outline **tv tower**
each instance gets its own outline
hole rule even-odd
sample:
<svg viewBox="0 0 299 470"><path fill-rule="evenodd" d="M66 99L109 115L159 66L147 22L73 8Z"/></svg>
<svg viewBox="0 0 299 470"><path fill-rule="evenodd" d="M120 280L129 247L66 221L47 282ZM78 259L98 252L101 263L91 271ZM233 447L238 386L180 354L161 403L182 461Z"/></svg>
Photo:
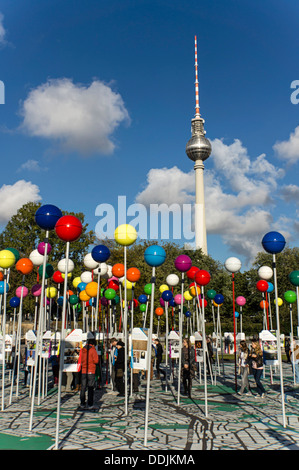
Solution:
<svg viewBox="0 0 299 470"><path fill-rule="evenodd" d="M191 133L192 135L186 146L186 155L194 162L195 178L195 245L196 249L202 249L203 254L208 254L207 249L207 239L206 230L205 211L204 188L204 161L210 156L212 149L210 141L205 137L204 120L200 115L199 100L198 64L197 63L197 38L195 35L195 116L191 121Z"/></svg>

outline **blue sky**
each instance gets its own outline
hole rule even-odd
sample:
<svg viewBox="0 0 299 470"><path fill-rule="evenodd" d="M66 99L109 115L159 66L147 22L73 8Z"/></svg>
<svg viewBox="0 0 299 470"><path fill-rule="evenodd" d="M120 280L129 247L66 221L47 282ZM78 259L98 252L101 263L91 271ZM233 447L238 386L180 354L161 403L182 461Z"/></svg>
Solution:
<svg viewBox="0 0 299 470"><path fill-rule="evenodd" d="M113 0L107 1L3 0L1 4L0 50L1 64L0 80L5 83L5 104L0 106L0 127L1 135L0 222L2 227L22 203L32 200L55 204L65 211L84 211L90 229L94 229L99 219L94 213L99 204L111 204L117 209L118 196L126 196L127 204L142 203L146 208L151 203L192 203L194 196L194 166L185 153L195 106L194 78L194 35L198 37L198 51L201 113L205 120L205 128L214 150L205 164L205 184L209 254L222 262L229 256L238 256L247 267L261 246L260 242L266 231L277 230L283 233L291 246L296 246L299 232L298 214L299 184L297 180L299 157L299 105L291 103L291 82L299 80L298 59L298 29L299 7L296 1L201 1L141 1Z"/></svg>

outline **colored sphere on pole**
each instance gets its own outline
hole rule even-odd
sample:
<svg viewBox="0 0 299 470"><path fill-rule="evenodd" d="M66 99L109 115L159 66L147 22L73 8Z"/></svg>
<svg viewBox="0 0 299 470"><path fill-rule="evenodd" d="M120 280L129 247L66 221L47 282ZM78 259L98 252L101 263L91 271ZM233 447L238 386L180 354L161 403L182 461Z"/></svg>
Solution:
<svg viewBox="0 0 299 470"><path fill-rule="evenodd" d="M105 276L107 274L108 270L108 265L105 263L100 263L97 268L96 267L93 271L94 274L101 276Z"/></svg>
<svg viewBox="0 0 299 470"><path fill-rule="evenodd" d="M218 305L223 304L224 300L224 296L221 294L216 294L213 300L214 300L214 302Z"/></svg>
<svg viewBox="0 0 299 470"><path fill-rule="evenodd" d="M283 305L283 300L282 299L278 297L277 299L277 303L279 307ZM276 306L276 299L274 299L274 303Z"/></svg>
<svg viewBox="0 0 299 470"><path fill-rule="evenodd" d="M4 269L7 269L11 267L15 264L16 260L15 256L11 250L1 250L0 253L0 267Z"/></svg>
<svg viewBox="0 0 299 470"><path fill-rule="evenodd" d="M161 306L161 307L165 307L165 302L162 297L159 299L159 302Z"/></svg>
<svg viewBox="0 0 299 470"><path fill-rule="evenodd" d="M271 267L267 266L261 266L258 270L258 274L260 278L267 281L267 280L271 279L273 275L273 271Z"/></svg>
<svg viewBox="0 0 299 470"><path fill-rule="evenodd" d="M58 270L56 271L55 271L52 277L52 279L55 283L60 284L64 282L64 279L61 272Z"/></svg>
<svg viewBox="0 0 299 470"><path fill-rule="evenodd" d="M180 295L182 294L177 294L174 296L174 300L176 304L176 305L180 305L183 301L183 304L185 300L184 296Z"/></svg>
<svg viewBox="0 0 299 470"><path fill-rule="evenodd" d="M42 289L42 285L38 284L35 284L31 289L31 294L35 297L39 297L41 295Z"/></svg>
<svg viewBox="0 0 299 470"><path fill-rule="evenodd" d="M150 295L152 291L152 284L148 283L150 284L146 284L144 287L144 293L148 295Z"/></svg>
<svg viewBox="0 0 299 470"><path fill-rule="evenodd" d="M57 267L59 271L63 274L67 273L66 272L70 273L74 270L75 266L73 261L70 259L68 259L68 260L64 258L59 261Z"/></svg>
<svg viewBox="0 0 299 470"><path fill-rule="evenodd" d="M80 299L79 298L76 294L72 294L69 298L69 302L72 306L77 304L78 303Z"/></svg>
<svg viewBox="0 0 299 470"><path fill-rule="evenodd" d="M190 266L192 267L186 272L187 277L191 280L194 280L195 279L195 275L198 270L199 272L199 268L194 266Z"/></svg>
<svg viewBox="0 0 299 470"><path fill-rule="evenodd" d="M162 293L167 290L168 290L168 285L164 284L162 284L159 288L160 293Z"/></svg>
<svg viewBox="0 0 299 470"><path fill-rule="evenodd" d="M57 294L57 289L54 287L48 287L46 290L46 297L49 298L55 298Z"/></svg>
<svg viewBox="0 0 299 470"><path fill-rule="evenodd" d="M170 302L173 297L173 293L169 290L164 290L161 295L163 300L166 302Z"/></svg>
<svg viewBox="0 0 299 470"><path fill-rule="evenodd" d="M110 255L110 251L108 247L104 245L98 245L94 247L91 252L91 255L94 261L95 261L98 263L104 263L109 259Z"/></svg>
<svg viewBox="0 0 299 470"><path fill-rule="evenodd" d="M284 248L286 243L285 239L281 233L273 231L269 232L265 235L264 236L262 240L262 245L265 251L272 254L280 253Z"/></svg>
<svg viewBox="0 0 299 470"><path fill-rule="evenodd" d="M77 290L82 291L84 291L87 284L81 281L77 286Z"/></svg>
<svg viewBox="0 0 299 470"><path fill-rule="evenodd" d="M206 308L208 304L206 299L204 299L200 298L199 301L200 306Z"/></svg>
<svg viewBox="0 0 299 470"><path fill-rule="evenodd" d="M122 224L115 229L114 235L115 241L119 244L123 246L129 246L133 244L136 241L137 237L137 232L135 228L131 225L127 224Z"/></svg>
<svg viewBox="0 0 299 470"><path fill-rule="evenodd" d="M191 313L188 309L187 311L183 312L186 317L189 318L191 317Z"/></svg>
<svg viewBox="0 0 299 470"><path fill-rule="evenodd" d="M18 260L15 266L16 270L20 273L24 275L30 274L33 270L34 268L33 262L28 258L22 258Z"/></svg>
<svg viewBox="0 0 299 470"><path fill-rule="evenodd" d="M268 280L268 286L267 293L269 293L273 292L274 288L274 285L270 282Z"/></svg>
<svg viewBox="0 0 299 470"><path fill-rule="evenodd" d="M98 283L94 281L93 281L86 284L85 289L86 292L89 297L95 297L97 296L98 288Z"/></svg>
<svg viewBox="0 0 299 470"><path fill-rule="evenodd" d="M267 309L269 307L269 303L267 301L263 300L260 302L260 308L263 309Z"/></svg>
<svg viewBox="0 0 299 470"><path fill-rule="evenodd" d="M58 220L55 226L55 230L58 237L62 240L66 242L71 242L75 241L79 239L82 233L83 229L80 219L74 216L70 215L65 215Z"/></svg>
<svg viewBox="0 0 299 470"><path fill-rule="evenodd" d="M145 294L141 294L138 298L138 300L140 304L144 304L146 303L148 299L146 295Z"/></svg>
<svg viewBox="0 0 299 470"><path fill-rule="evenodd" d="M199 270L195 275L195 281L198 285L203 286L207 285L210 281L211 277L209 272L205 270Z"/></svg>
<svg viewBox="0 0 299 470"><path fill-rule="evenodd" d="M290 290L284 293L284 299L289 303L294 303L296 301L297 297L296 292Z"/></svg>
<svg viewBox="0 0 299 470"><path fill-rule="evenodd" d="M27 287L23 286L19 286L16 290L16 296L20 298L21 298L22 295L23 297L24 298L28 295L28 291L29 292Z"/></svg>
<svg viewBox="0 0 299 470"><path fill-rule="evenodd" d="M89 253L85 255L83 262L86 268L91 269L91 270L97 268L98 266L98 262L96 262L93 258L91 253Z"/></svg>
<svg viewBox="0 0 299 470"><path fill-rule="evenodd" d="M4 294L4 281L0 281L0 293L1 295ZM6 294L9 290L9 286L10 287L8 283L6 283Z"/></svg>
<svg viewBox="0 0 299 470"><path fill-rule="evenodd" d="M189 271L192 265L192 261L189 256L183 254L181 255L180 255L176 258L174 263L177 270L181 272L185 272Z"/></svg>
<svg viewBox="0 0 299 470"><path fill-rule="evenodd" d="M137 282L140 278L141 274L139 270L135 267L134 267L127 269L127 279L131 282Z"/></svg>
<svg viewBox="0 0 299 470"><path fill-rule="evenodd" d="M163 308L159 307L158 306L155 310L155 314L158 316L162 316L164 312Z"/></svg>
<svg viewBox="0 0 299 470"><path fill-rule="evenodd" d="M236 301L237 305L242 306L244 306L246 303L246 298L243 296L238 296L236 299Z"/></svg>
<svg viewBox="0 0 299 470"><path fill-rule="evenodd" d="M239 312L235 311L235 318L238 318L239 316Z"/></svg>
<svg viewBox="0 0 299 470"><path fill-rule="evenodd" d="M87 284L91 282L92 282L92 273L89 271L84 271L81 275L80 277L82 282L85 282Z"/></svg>
<svg viewBox="0 0 299 470"><path fill-rule="evenodd" d="M259 280L256 284L256 288L261 292L266 292L268 288L268 282L264 280Z"/></svg>
<svg viewBox="0 0 299 470"><path fill-rule="evenodd" d="M46 243L44 242L40 242L38 245L37 249L38 253L44 256L45 254L45 249ZM47 247L47 251L46 255L47 255L51 252L51 248L52 248L50 244L48 243Z"/></svg>
<svg viewBox="0 0 299 470"><path fill-rule="evenodd" d="M53 205L49 204L41 206L36 212L35 215L35 221L37 225L41 228L45 230L53 230L58 220L62 217L62 213L60 209Z"/></svg>
<svg viewBox="0 0 299 470"><path fill-rule="evenodd" d="M45 269L45 279L51 278L54 273L54 269L52 265L48 263L47 262ZM38 270L38 273L41 278L43 275L43 265L41 265Z"/></svg>
<svg viewBox="0 0 299 470"><path fill-rule="evenodd" d="M234 257L229 257L225 262L224 264L227 271L231 273L235 273L239 271L241 267L241 262L238 258Z"/></svg>
<svg viewBox="0 0 299 470"><path fill-rule="evenodd" d="M153 245L146 248L146 249L144 253L144 259L147 264L152 267L156 267L162 265L164 262L166 258L166 253L163 247L157 245Z"/></svg>
<svg viewBox="0 0 299 470"><path fill-rule="evenodd" d="M104 295L106 299L111 300L115 298L116 294L115 290L111 288L107 288L109 289L106 289Z"/></svg>
<svg viewBox="0 0 299 470"><path fill-rule="evenodd" d="M90 296L87 294L85 290L82 290L79 294L79 299L82 301L88 302L86 301L90 300Z"/></svg>
<svg viewBox="0 0 299 470"><path fill-rule="evenodd" d="M193 283L190 284L189 287L190 294L194 297L198 295L200 295L201 291L200 287L193 282Z"/></svg>
<svg viewBox="0 0 299 470"><path fill-rule="evenodd" d="M15 308L19 307L20 303L20 298L18 297L12 297L9 301L9 303L10 307Z"/></svg>
<svg viewBox="0 0 299 470"><path fill-rule="evenodd" d="M109 280L108 287L109 288L111 288L115 290L116 291L120 290L119 289L119 283L117 281L113 280L111 280L110 282Z"/></svg>
<svg viewBox="0 0 299 470"><path fill-rule="evenodd" d="M166 279L166 281L167 285L171 287L175 287L179 282L179 278L177 274L169 274Z"/></svg>
<svg viewBox="0 0 299 470"><path fill-rule="evenodd" d="M192 300L193 298L189 291L185 291L183 295L184 295L185 300L188 301Z"/></svg>
<svg viewBox="0 0 299 470"><path fill-rule="evenodd" d="M124 269L125 271L124 265L120 263L115 263L117 264L113 265L112 270L113 275L119 278L123 277L124 275Z"/></svg>
<svg viewBox="0 0 299 470"><path fill-rule="evenodd" d="M146 311L146 307L147 308L145 303L139 305L139 309L141 312L145 312Z"/></svg>
<svg viewBox="0 0 299 470"><path fill-rule="evenodd" d="M299 272L297 269L296 271L292 271L289 275L290 276L288 276L291 283L295 286L299 286Z"/></svg>
<svg viewBox="0 0 299 470"><path fill-rule="evenodd" d="M6 248L6 250L8 250L12 252L14 254L16 262L20 259L20 256L19 251L14 248Z"/></svg>
<svg viewBox="0 0 299 470"><path fill-rule="evenodd" d="M212 289L210 289L206 292L208 293L206 294L209 299L212 300L213 300L216 294L216 291Z"/></svg>
<svg viewBox="0 0 299 470"><path fill-rule="evenodd" d="M60 306L63 306L63 298L61 295L57 300L57 304Z"/></svg>
<svg viewBox="0 0 299 470"><path fill-rule="evenodd" d="M39 253L37 249L35 249L30 253L29 258L35 266L41 266L39 265L43 264L44 256Z"/></svg>

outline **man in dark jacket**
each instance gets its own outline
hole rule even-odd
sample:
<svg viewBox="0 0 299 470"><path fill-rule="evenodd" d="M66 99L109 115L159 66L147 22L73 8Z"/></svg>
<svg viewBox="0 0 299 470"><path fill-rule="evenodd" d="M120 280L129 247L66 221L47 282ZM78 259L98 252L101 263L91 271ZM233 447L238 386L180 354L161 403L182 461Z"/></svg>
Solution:
<svg viewBox="0 0 299 470"><path fill-rule="evenodd" d="M157 379L160 379L160 374L161 372L164 376L165 378L165 372L161 370L160 369L160 365L162 361L163 352L163 348L158 338L155 339L156 353L156 365L157 375Z"/></svg>
<svg viewBox="0 0 299 470"><path fill-rule="evenodd" d="M124 348L125 344L121 341L118 341L116 345L115 358L115 384L120 396L124 396L125 392L124 376L125 364L125 354Z"/></svg>
<svg viewBox="0 0 299 470"><path fill-rule="evenodd" d="M81 357L81 381L80 404L81 408L86 406L86 398L85 396L87 388L88 394L88 408L91 409L93 408L94 394L95 378L96 366L99 362L99 358L97 352L95 348L95 339L89 339L86 345L82 348L80 353Z"/></svg>

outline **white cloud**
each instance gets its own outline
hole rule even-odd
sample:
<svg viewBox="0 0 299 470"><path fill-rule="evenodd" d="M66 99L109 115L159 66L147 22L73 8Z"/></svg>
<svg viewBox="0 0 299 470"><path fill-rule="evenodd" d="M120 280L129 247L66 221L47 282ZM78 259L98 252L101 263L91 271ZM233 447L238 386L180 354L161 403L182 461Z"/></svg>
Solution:
<svg viewBox="0 0 299 470"><path fill-rule="evenodd" d="M271 227L274 221L269 208L273 205L272 194L277 188L277 180L284 176L284 171L275 167L266 158L265 154L261 154L255 159L251 161L246 149L238 138L230 145L225 144L222 139L215 139L212 143L212 152L210 161L215 167L204 171L206 217L207 233L221 235L223 241L234 252L245 257L247 261L252 261L257 252L261 250L261 238ZM181 204L193 203L195 199L195 178L193 168L188 174L176 167L171 168L151 169L147 176L147 185L136 197L136 201L148 206L152 203L160 204L165 203L169 205L175 203Z"/></svg>
<svg viewBox="0 0 299 470"><path fill-rule="evenodd" d="M45 171L48 169L45 167L41 167L38 161L37 160L29 159L21 165L17 171L18 172L20 172L24 170L29 171L36 172Z"/></svg>
<svg viewBox="0 0 299 470"><path fill-rule="evenodd" d="M292 184L288 184L290 185L286 185L282 186L281 191L280 190L283 200L286 202L294 202L297 204L299 204L299 186Z"/></svg>
<svg viewBox="0 0 299 470"><path fill-rule="evenodd" d="M29 202L37 202L41 200L40 191L38 186L30 182L24 180L20 180L12 185L3 185L0 189L0 223L3 224L9 221L9 220L17 211L21 207L25 204Z"/></svg>
<svg viewBox="0 0 299 470"><path fill-rule="evenodd" d="M0 13L0 46L5 46L7 44L6 37L6 33L3 22L4 22L4 17L2 13Z"/></svg>
<svg viewBox="0 0 299 470"><path fill-rule="evenodd" d="M88 155L93 153L110 154L114 151L115 144L112 140L113 133L122 122L129 122L129 116L121 96L101 81L95 80L88 86L73 83L69 78L49 80L45 83L30 91L28 96L22 104L21 113L23 120L21 127L25 132L32 136L45 138L59 143L62 150L66 152L74 151L84 155Z"/></svg>
<svg viewBox="0 0 299 470"><path fill-rule="evenodd" d="M278 156L279 157L289 162L290 163L296 163L299 159L299 126L297 126L294 131L295 132L291 133L289 139L285 141L280 142L276 142L273 147Z"/></svg>

